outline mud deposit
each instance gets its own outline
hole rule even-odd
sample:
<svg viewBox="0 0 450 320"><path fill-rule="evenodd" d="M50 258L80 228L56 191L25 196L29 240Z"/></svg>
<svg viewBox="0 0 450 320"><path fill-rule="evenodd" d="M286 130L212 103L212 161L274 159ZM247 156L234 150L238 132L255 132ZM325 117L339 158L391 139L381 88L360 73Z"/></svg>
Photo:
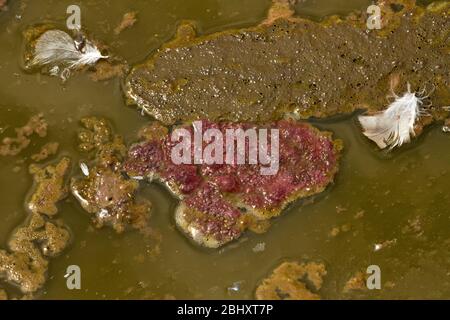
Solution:
<svg viewBox="0 0 450 320"><path fill-rule="evenodd" d="M448 102L448 10L438 13L417 7L413 16L390 16L392 24L377 32L365 33L362 14L347 16L356 10L364 13L371 0L305 0L295 4L296 16L306 20L285 19L272 28L266 26L271 0L110 1L102 0L80 1L83 26L100 45L106 46L111 59L71 75L67 82L36 72L23 71L24 32L41 23L64 29L68 1L0 0L0 298L79 299L215 299L450 298L450 136L443 128ZM148 112L167 124L185 125L186 121L208 116L210 121L278 121L286 112L316 128L319 136L331 131L333 140L343 141L338 163L329 164L334 181L325 180L320 191L288 204L281 214L241 234L217 249L208 249L194 243L177 225L175 212L184 203L166 189L161 179L152 183L130 177L123 165L130 157L130 147L150 137L140 130L152 119L127 103L124 91L132 85L147 105ZM407 80L416 89L435 87L430 115L437 119L409 144L390 152L381 151L363 136L356 120L359 105L381 110L392 86L398 94L405 90ZM65 272L71 264L81 267L81 290L67 290ZM369 265L378 265L381 271L381 290L368 290L365 284ZM169 51L158 51L178 36L185 36ZM189 27L179 29L184 20L195 21L196 36ZM227 67L219 73L221 56L227 57ZM208 103L213 94L219 94L215 104ZM159 61L149 72L148 61ZM228 90L214 92L219 83ZM356 40L353 48L342 46ZM326 42L331 42L333 50L328 52ZM329 73L330 68L338 69L338 74ZM273 49L272 43L285 43ZM236 59L241 52L244 62Z"/></svg>

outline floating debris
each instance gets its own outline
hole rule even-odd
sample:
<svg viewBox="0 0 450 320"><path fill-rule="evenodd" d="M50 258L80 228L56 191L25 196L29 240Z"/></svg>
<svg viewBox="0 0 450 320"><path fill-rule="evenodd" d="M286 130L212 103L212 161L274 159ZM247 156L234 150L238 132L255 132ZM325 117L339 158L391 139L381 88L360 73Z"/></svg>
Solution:
<svg viewBox="0 0 450 320"><path fill-rule="evenodd" d="M383 245L382 247L382 244L375 244L374 247L374 251L376 252L382 249Z"/></svg>
<svg viewBox="0 0 450 320"><path fill-rule="evenodd" d="M442 130L444 133L450 133L450 118L448 119L446 119L444 123L444 127L443 125Z"/></svg>
<svg viewBox="0 0 450 320"><path fill-rule="evenodd" d="M67 33L61 30L48 30L38 37L33 46L33 57L29 63L28 68L39 67L37 68L47 67L49 75L58 76L65 80L70 76L70 71L79 69L83 67L93 65L101 59L107 59L109 56L104 56L93 42L81 35L82 39L73 38Z"/></svg>
<svg viewBox="0 0 450 320"><path fill-rule="evenodd" d="M240 292L243 284L244 284L244 281L237 281L233 283L232 286L231 286L227 288L227 292L230 294L235 294Z"/></svg>
<svg viewBox="0 0 450 320"><path fill-rule="evenodd" d="M82 172L84 175L84 176L88 177L89 175L89 170L88 166L84 163L82 163L84 162L80 163L80 168Z"/></svg>
<svg viewBox="0 0 450 320"><path fill-rule="evenodd" d="M257 253L265 251L266 245L263 241L262 243L258 243L252 250L253 252Z"/></svg>
<svg viewBox="0 0 450 320"><path fill-rule="evenodd" d="M374 251L377 252L381 250L382 249L390 247L396 244L397 240L398 239L392 239L394 240L389 240L385 241L382 243L378 243L374 245Z"/></svg>
<svg viewBox="0 0 450 320"><path fill-rule="evenodd" d="M408 91L401 97L395 95L395 100L386 110L374 115L366 116L359 116L358 119L364 130L363 134L378 145L379 149L384 149L388 147L391 149L402 146L402 145L411 141L411 136L415 136L415 124L419 117L424 114L422 107L424 97L420 97L415 93L410 91L410 86L408 83Z"/></svg>

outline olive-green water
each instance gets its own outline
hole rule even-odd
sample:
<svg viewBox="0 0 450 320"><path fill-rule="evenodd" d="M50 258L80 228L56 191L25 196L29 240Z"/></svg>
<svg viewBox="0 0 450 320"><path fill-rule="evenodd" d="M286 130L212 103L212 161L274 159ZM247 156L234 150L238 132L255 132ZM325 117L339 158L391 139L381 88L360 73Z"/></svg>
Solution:
<svg viewBox="0 0 450 320"><path fill-rule="evenodd" d="M60 215L70 227L73 237L72 244L63 255L51 261L48 283L38 297L46 299L62 299L83 298L93 299L188 298L253 298L256 284L282 260L316 260L325 262L328 271L321 294L323 298L450 298L450 135L441 132L439 124L431 127L410 145L392 153L380 152L362 136L353 116L313 123L322 129L333 131L336 136L344 141L345 151L335 184L314 199L295 203L263 235L247 234L237 242L221 250L209 251L194 246L176 229L173 217L176 201L161 186L147 185L143 191L154 204L151 226L162 235L159 256L151 254L156 242L134 231L119 235L107 229L92 230L89 217L71 197L60 206ZM66 8L74 1L62 0L18 1L11 0L8 11L0 15L0 138L12 133L12 128L23 125L31 115L43 112L49 123L49 136L44 139L33 139L32 146L19 156L0 158L0 246L5 247L8 237L17 225L23 222L27 214L24 203L33 183L25 165L16 162L35 153L46 140L61 142L60 154L68 154L77 164L80 156L76 149L76 132L79 118L90 115L104 116L111 120L116 130L131 142L137 131L148 119L132 108L125 106L119 79L95 84L85 75L77 75L63 85L60 80L37 74L25 74L20 67L23 45L21 33L27 26L46 21L64 25ZM81 6L83 27L132 64L139 62L173 36L178 22L184 18L198 21L202 33L255 24L263 19L270 4L270 0L123 0L119 1L88 0L76 2ZM366 7L371 1L359 0L307 0L296 5L299 14L318 19L322 16ZM380 266L382 289L354 294L343 294L343 286L352 275L374 264ZM64 275L68 265L80 265L82 276L82 290L68 291ZM117 36L112 31L127 11L138 11L139 23ZM259 243L265 243L265 251L256 253L252 250ZM6 285L10 294L15 297L14 287ZM340 227L341 233L332 237L330 233ZM12 171L17 166L22 167L19 172ZM228 290L232 285L240 290Z"/></svg>

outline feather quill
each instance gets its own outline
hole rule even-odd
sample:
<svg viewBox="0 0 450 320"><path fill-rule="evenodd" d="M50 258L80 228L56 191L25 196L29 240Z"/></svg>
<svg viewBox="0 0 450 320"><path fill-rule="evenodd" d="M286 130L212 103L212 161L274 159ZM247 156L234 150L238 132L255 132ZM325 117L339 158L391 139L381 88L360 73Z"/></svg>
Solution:
<svg viewBox="0 0 450 320"><path fill-rule="evenodd" d="M49 30L42 34L36 41L34 52L34 56L31 62L31 66L38 66L40 67L47 66L52 70L76 69L81 67L95 64L98 60L106 58L108 56L103 56L97 47L91 41L86 40L83 50L79 50L76 45L73 38L65 32L60 30Z"/></svg>
<svg viewBox="0 0 450 320"><path fill-rule="evenodd" d="M421 107L423 98L419 97L411 91L408 84L408 91L402 97L396 96L394 101L389 105L387 109L374 115L366 116L359 116L359 121L364 130L363 134L368 138L376 143L380 149L400 147L402 145L411 141L411 137L415 135L414 126L417 120L423 112Z"/></svg>

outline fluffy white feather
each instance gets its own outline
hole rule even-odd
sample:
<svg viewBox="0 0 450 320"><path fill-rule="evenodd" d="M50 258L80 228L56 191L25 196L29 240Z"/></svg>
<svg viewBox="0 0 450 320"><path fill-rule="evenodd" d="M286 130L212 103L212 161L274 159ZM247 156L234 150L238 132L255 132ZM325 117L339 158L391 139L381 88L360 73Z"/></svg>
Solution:
<svg viewBox="0 0 450 320"><path fill-rule="evenodd" d="M379 148L384 149L388 147L392 149L400 146L411 141L411 136L415 136L414 126L418 118L423 112L421 107L423 98L410 91L410 88L408 84L408 91L402 97L396 96L395 101L390 104L386 110L377 114L369 116L359 116L359 120L364 130L363 134L377 144Z"/></svg>
<svg viewBox="0 0 450 320"><path fill-rule="evenodd" d="M59 69L63 70L67 68L72 69L94 64L99 60L105 58L94 44L88 40L86 40L83 50L78 50L72 37L64 31L58 30L49 30L42 34L36 41L33 60L31 62L31 66L48 66L54 70Z"/></svg>

